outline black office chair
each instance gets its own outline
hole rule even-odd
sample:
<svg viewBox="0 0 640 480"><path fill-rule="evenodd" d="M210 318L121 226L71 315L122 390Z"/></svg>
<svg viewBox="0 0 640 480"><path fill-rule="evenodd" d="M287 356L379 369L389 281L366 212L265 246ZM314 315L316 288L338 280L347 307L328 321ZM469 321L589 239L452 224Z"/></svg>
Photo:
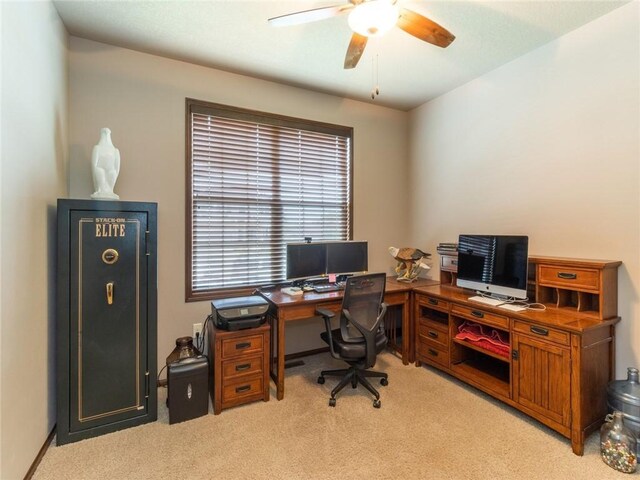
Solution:
<svg viewBox="0 0 640 480"><path fill-rule="evenodd" d="M322 340L327 343L334 358L343 360L352 366L346 369L322 371L317 381L320 385L325 383L325 375L344 376L339 384L332 390L329 405L334 407L336 403L335 395L350 383L354 389L359 382L376 397L372 405L379 409L381 405L379 393L365 377L374 377L381 378L380 383L384 386L388 385L387 374L368 370L375 365L377 353L381 352L387 344L387 338L384 331L383 318L386 312L386 306L383 302L385 287L385 273L377 273L354 276L347 280L341 309L340 328L331 330L331 320L334 316L334 312L320 308L316 309L316 313L322 316L325 322L326 331L321 333Z"/></svg>

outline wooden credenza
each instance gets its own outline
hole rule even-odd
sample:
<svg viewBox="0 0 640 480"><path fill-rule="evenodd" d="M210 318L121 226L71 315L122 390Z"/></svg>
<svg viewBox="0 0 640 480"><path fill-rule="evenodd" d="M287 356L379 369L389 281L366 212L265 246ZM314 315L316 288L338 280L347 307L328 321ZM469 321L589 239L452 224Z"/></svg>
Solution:
<svg viewBox="0 0 640 480"><path fill-rule="evenodd" d="M416 366L423 362L446 372L522 411L570 439L574 454L583 455L585 437L601 425L607 412L606 389L608 382L614 378L615 325L620 319L617 315L617 261L596 261L546 257L530 257L528 291L547 309L517 312L469 301L472 292L445 284L415 289L414 310ZM468 341L455 338L463 322L473 322L489 332L493 330L509 342L508 356L491 351Z"/></svg>

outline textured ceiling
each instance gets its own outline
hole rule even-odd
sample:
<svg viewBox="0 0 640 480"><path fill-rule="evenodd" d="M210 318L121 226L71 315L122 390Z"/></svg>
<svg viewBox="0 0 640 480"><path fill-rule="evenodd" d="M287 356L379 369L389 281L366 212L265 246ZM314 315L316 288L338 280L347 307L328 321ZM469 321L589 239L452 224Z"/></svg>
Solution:
<svg viewBox="0 0 640 480"><path fill-rule="evenodd" d="M358 66L352 70L343 70L344 57L351 35L346 15L301 25L275 28L266 23L268 18L302 10L345 3L337 1L218 0L214 1L162 0L150 1L54 0L55 5L70 34L88 39L301 87L405 110L415 107L599 17L624 4L629 0L585 1L574 0L500 1L433 1L399 0L400 4L432 19L453 33L457 38L448 48L442 49L423 42L396 28L382 37L370 39ZM373 101L370 95L377 78L381 94Z"/></svg>

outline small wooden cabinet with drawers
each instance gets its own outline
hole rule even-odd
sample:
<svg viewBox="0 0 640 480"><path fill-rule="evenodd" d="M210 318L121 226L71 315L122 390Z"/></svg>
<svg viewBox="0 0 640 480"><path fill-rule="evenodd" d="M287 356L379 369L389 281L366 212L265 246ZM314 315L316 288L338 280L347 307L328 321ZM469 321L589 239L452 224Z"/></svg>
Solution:
<svg viewBox="0 0 640 480"><path fill-rule="evenodd" d="M232 331L227 331L216 328L211 329L209 337L210 353L210 362L213 379L211 386L211 396L215 415L219 414L224 409L259 400L269 401L269 354L270 328L267 323L259 327L244 330Z"/></svg>
<svg viewBox="0 0 640 480"><path fill-rule="evenodd" d="M449 277L444 277L441 285L414 289L414 305L416 365L425 363L448 373L522 411L570 439L574 453L582 455L586 436L600 426L607 412L606 386L614 377L615 325L620 319L617 315L617 272L620 262L546 257L529 257L529 290L546 310L531 310L518 312L476 303L468 299L474 292L451 286ZM457 335L468 322L501 341L502 352L466 340L464 335Z"/></svg>

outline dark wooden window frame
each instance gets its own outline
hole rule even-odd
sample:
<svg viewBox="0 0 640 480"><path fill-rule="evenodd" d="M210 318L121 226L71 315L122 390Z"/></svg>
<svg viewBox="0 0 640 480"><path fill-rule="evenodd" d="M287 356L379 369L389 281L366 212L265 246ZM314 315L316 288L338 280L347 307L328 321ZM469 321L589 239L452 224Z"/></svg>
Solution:
<svg viewBox="0 0 640 480"><path fill-rule="evenodd" d="M196 292L193 291L192 274L193 244L192 229L193 189L192 166L192 140L191 117L192 113L200 113L251 122L342 136L349 138L349 190L348 219L349 239L353 238L353 172L354 168L353 145L353 127L337 125L241 108L193 99L186 97L185 122L186 139L185 144L186 171L185 234L185 298L187 302L207 300L216 298L249 295L254 291L257 285L250 285Z"/></svg>

